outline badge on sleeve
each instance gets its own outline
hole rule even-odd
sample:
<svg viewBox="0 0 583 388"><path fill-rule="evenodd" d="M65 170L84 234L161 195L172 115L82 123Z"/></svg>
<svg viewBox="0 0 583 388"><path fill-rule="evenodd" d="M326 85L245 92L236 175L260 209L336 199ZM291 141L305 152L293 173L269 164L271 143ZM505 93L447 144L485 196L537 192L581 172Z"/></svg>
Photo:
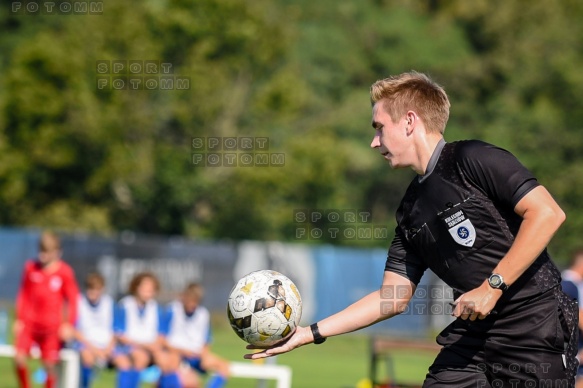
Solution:
<svg viewBox="0 0 583 388"><path fill-rule="evenodd" d="M444 219L445 222L450 234L457 243L463 246L470 247L474 245L476 234L475 228L469 219L461 209L460 209Z"/></svg>

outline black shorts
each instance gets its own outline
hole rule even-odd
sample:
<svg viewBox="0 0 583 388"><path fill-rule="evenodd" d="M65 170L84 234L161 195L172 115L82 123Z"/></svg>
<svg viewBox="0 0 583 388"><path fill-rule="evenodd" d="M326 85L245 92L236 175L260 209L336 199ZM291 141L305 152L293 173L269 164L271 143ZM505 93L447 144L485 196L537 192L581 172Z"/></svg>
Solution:
<svg viewBox="0 0 583 388"><path fill-rule="evenodd" d="M549 291L529 303L497 315L490 315L486 319L473 321L457 319L437 336L437 342L444 346L430 368L423 387L486 388L528 388L532 387L569 388L574 387L575 378L578 362L576 358L577 350L577 335L578 307L576 302L569 299L560 289L556 288Z"/></svg>

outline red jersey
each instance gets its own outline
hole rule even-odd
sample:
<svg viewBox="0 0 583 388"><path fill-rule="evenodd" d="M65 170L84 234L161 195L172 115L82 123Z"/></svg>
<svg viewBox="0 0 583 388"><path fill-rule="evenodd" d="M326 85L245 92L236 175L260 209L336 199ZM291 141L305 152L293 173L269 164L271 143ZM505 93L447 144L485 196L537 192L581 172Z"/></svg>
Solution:
<svg viewBox="0 0 583 388"><path fill-rule="evenodd" d="M77 315L77 304L79 291L72 268L66 262L58 261L49 271L45 270L40 262L29 260L25 264L22 280L17 299L16 308L16 315L18 319L34 328L41 329L56 329L62 323L66 321L74 325ZM67 300L67 316L65 320L63 309Z"/></svg>

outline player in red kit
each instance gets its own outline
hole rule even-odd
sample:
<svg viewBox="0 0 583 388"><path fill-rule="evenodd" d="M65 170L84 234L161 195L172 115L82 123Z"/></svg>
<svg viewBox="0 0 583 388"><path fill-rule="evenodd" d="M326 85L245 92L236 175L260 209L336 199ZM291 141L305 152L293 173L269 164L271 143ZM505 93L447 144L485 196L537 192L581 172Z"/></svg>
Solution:
<svg viewBox="0 0 583 388"><path fill-rule="evenodd" d="M44 232L40 237L38 259L26 261L16 304L16 320L14 324L16 353L15 358L15 365L20 387L25 388L30 387L26 366L26 362L32 345L35 344L40 348L43 365L47 373L46 388L56 388L56 364L59 359L59 351L63 341L72 340L77 312L78 288L72 268L61 260L61 250L59 238L50 232Z"/></svg>

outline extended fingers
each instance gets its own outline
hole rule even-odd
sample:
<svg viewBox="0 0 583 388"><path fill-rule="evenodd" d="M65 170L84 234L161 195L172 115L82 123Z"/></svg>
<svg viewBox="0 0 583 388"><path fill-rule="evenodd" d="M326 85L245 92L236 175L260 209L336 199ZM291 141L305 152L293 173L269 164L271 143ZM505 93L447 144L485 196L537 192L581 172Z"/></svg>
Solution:
<svg viewBox="0 0 583 388"><path fill-rule="evenodd" d="M249 354L245 354L244 357L244 359L252 359L250 360L265 358L270 356L267 354L267 350L262 352Z"/></svg>
<svg viewBox="0 0 583 388"><path fill-rule="evenodd" d="M279 348L264 349L263 351L244 355L244 358L253 360L258 359L270 357L279 354L287 352L288 350L282 347L277 347Z"/></svg>

